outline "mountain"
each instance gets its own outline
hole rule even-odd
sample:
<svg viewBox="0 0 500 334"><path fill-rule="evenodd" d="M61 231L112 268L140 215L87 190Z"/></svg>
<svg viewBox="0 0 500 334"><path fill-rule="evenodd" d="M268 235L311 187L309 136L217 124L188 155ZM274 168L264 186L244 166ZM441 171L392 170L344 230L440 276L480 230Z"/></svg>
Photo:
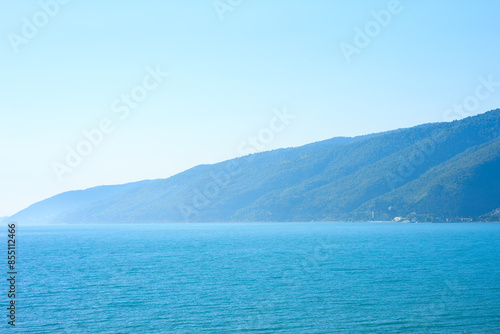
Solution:
<svg viewBox="0 0 500 334"><path fill-rule="evenodd" d="M351 138L336 138L295 148L280 149L251 155L212 165L201 165L166 179L139 182L115 186L106 186L64 193L35 204L13 216L12 221L35 223L137 223L267 221L352 221L391 220L397 217L424 221L465 220L498 220L500 211L500 108L480 115L453 122L424 124L416 127Z"/></svg>

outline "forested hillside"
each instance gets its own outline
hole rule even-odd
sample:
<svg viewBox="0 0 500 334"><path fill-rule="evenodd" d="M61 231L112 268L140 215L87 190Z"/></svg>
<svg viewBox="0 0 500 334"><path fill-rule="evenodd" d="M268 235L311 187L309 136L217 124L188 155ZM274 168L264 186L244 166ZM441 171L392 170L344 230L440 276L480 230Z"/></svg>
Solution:
<svg viewBox="0 0 500 334"><path fill-rule="evenodd" d="M337 138L296 148L283 149L256 154L212 165L201 165L169 178L65 193L35 204L11 218L33 223L141 223L164 222L305 221L355 221L392 220L397 217L422 221L459 221L465 218L477 220L498 220L500 203L500 109L449 123L436 123L354 138Z"/></svg>

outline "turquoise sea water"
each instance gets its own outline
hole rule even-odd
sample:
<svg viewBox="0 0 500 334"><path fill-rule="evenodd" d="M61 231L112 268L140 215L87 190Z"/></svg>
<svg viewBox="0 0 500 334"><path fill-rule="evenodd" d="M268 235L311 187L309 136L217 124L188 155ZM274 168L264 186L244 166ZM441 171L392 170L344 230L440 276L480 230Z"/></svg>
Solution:
<svg viewBox="0 0 500 334"><path fill-rule="evenodd" d="M500 333L500 224L411 224L305 223L237 224L98 225L18 227L18 265L17 325L13 332L40 333ZM7 328L5 314L0 329Z"/></svg>

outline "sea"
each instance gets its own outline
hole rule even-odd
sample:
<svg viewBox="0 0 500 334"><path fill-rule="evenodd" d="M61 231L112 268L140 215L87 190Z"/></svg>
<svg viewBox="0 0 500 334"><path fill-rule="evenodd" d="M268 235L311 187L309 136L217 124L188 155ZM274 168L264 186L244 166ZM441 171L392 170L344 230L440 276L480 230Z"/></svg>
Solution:
<svg viewBox="0 0 500 334"><path fill-rule="evenodd" d="M7 324L7 259L4 255L1 291L4 306L0 333L314 333L500 333L500 224L490 223L411 224L393 223L254 223L144 224L124 225L84 225L16 226L16 327ZM6 251L7 227L0 246Z"/></svg>

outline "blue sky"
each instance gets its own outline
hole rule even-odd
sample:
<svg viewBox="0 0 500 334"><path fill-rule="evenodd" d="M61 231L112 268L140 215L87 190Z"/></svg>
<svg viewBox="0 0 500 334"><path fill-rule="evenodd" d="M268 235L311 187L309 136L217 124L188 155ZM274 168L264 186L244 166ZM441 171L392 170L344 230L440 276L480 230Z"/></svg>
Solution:
<svg viewBox="0 0 500 334"><path fill-rule="evenodd" d="M3 160L0 170L0 215L10 215L32 203L64 191L147 179L164 178L199 164L218 162L241 155L240 147L269 127L279 109L295 116L262 146L264 150L301 145L337 136L351 136L447 120L446 111L455 104L462 104L488 76L500 82L499 55L500 5L499 1L311 1L201 0L185 2L152 0L130 3L119 1L63 1L56 7L53 0L23 2L8 0L0 3L0 70L2 81L0 93L0 150ZM97 145L73 168L58 177L53 164L67 165L68 147L75 150L86 138L82 132L98 129L103 120L112 121L113 130L96 139ZM123 108L122 95L131 95L134 90L148 93L124 120L111 107L118 101ZM468 109L462 116L477 114L500 107L500 87ZM342 42L354 46L358 27L364 34L369 27L369 45L361 47L347 60L341 48ZM157 68L169 74L152 90L139 89L144 81L153 83L150 72ZM373 12L384 18L383 13L391 13L383 24L376 22ZM218 13L213 3L228 11ZM35 33L26 26L32 25L39 31Z"/></svg>

